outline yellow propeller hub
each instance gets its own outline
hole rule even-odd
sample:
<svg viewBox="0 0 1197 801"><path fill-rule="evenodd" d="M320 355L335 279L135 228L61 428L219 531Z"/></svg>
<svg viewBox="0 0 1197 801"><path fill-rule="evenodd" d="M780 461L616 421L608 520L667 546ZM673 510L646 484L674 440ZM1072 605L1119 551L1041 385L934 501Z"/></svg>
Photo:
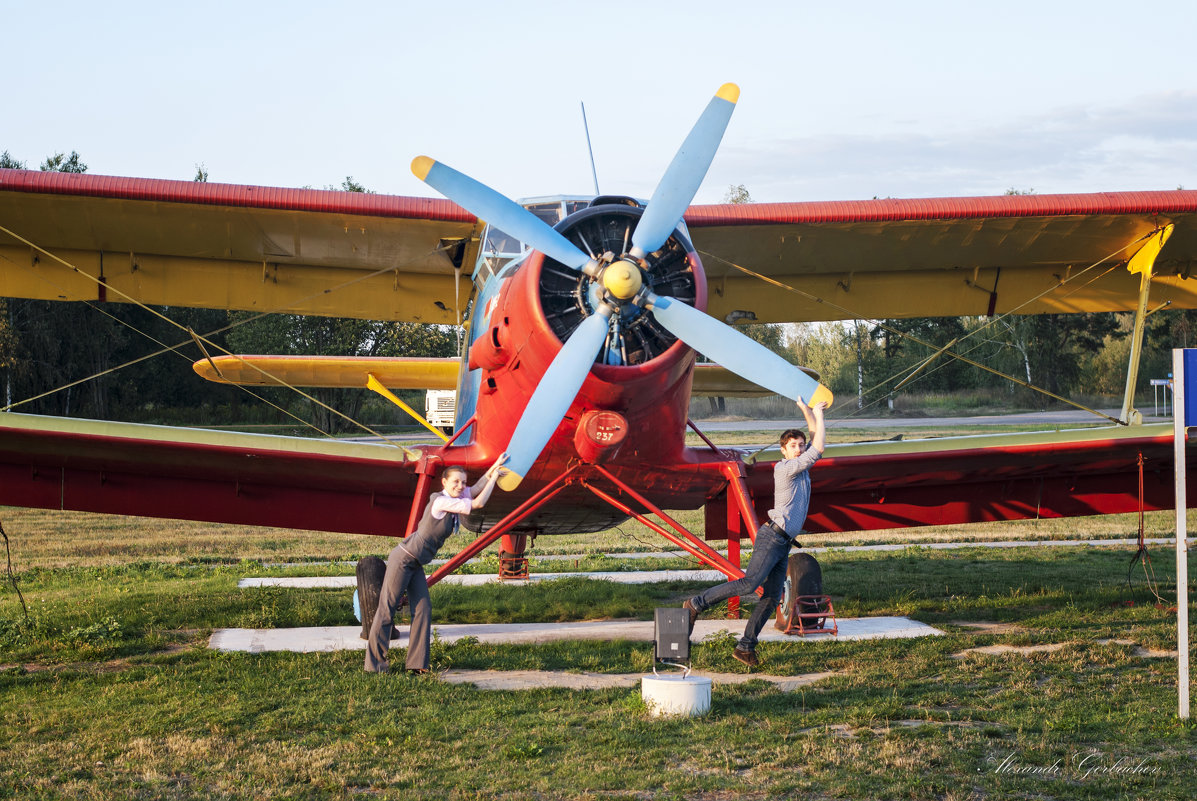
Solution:
<svg viewBox="0 0 1197 801"><path fill-rule="evenodd" d="M640 290L643 284L643 280L639 268L630 262L621 260L610 265L603 273L603 284L605 288L611 295L620 300L627 300L633 298Z"/></svg>

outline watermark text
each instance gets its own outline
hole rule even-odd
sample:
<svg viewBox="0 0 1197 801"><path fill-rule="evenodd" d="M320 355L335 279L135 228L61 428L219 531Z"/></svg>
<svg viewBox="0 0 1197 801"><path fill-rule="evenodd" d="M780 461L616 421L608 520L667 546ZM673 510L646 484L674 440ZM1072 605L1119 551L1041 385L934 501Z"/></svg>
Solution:
<svg viewBox="0 0 1197 801"><path fill-rule="evenodd" d="M1059 757L1049 762L1045 759L1027 759L1013 752L990 756L986 759L988 772L1001 775L1088 780L1099 778L1133 778L1158 775L1162 772L1161 768L1153 763L1150 757L1134 757L1120 756L1097 750L1090 750Z"/></svg>

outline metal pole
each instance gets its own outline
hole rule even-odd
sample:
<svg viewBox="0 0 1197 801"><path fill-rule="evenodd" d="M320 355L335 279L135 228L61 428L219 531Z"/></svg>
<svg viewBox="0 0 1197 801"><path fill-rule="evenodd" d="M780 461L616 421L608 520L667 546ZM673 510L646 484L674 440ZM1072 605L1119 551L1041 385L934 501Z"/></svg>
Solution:
<svg viewBox="0 0 1197 801"><path fill-rule="evenodd" d="M741 532L737 529L733 535L729 528L727 543L728 549L728 561L743 570L741 554ZM727 599L728 619L737 619L741 618L739 596L733 596ZM729 526L738 523L738 515L729 507Z"/></svg>
<svg viewBox="0 0 1197 801"><path fill-rule="evenodd" d="M1176 500L1176 545L1178 664L1178 716L1182 719L1190 718L1189 699L1189 673L1187 548L1186 433L1185 370L1183 349L1173 349L1173 364L1174 468Z"/></svg>
<svg viewBox="0 0 1197 801"><path fill-rule="evenodd" d="M414 532L418 524L420 515L423 511L424 505L421 501L427 492L432 468L428 464L420 474L413 497L406 528L400 535L404 538Z"/></svg>
<svg viewBox="0 0 1197 801"><path fill-rule="evenodd" d="M751 542L755 545L755 535L760 526L754 510L751 497L746 485L742 471L742 464L723 463L722 468L729 481L728 492L734 499L737 506Z"/></svg>

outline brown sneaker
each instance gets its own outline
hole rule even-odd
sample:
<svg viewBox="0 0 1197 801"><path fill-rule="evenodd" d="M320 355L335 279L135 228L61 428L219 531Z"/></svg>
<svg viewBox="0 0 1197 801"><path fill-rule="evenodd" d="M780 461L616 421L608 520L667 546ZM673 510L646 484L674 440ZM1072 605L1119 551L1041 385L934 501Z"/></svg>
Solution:
<svg viewBox="0 0 1197 801"><path fill-rule="evenodd" d="M754 650L749 650L743 649L737 646L733 651L733 657L739 661L750 667L754 667L759 665L759 661Z"/></svg>
<svg viewBox="0 0 1197 801"><path fill-rule="evenodd" d="M692 634L695 623L699 613L694 607L689 599L687 599L682 606L688 612L689 618L688 623L689 627L688 630L689 634Z"/></svg>

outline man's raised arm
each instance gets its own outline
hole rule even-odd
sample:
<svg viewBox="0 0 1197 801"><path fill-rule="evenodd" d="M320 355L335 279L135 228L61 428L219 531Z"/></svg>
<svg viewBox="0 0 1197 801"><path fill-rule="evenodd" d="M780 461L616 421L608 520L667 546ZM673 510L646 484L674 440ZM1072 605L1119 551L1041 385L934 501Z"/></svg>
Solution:
<svg viewBox="0 0 1197 801"><path fill-rule="evenodd" d="M824 452L826 444L826 435L824 413L827 404L824 400L818 403L813 407L808 406L800 396L797 400L797 404L803 414L811 433L811 438L808 448L816 451L821 454Z"/></svg>

